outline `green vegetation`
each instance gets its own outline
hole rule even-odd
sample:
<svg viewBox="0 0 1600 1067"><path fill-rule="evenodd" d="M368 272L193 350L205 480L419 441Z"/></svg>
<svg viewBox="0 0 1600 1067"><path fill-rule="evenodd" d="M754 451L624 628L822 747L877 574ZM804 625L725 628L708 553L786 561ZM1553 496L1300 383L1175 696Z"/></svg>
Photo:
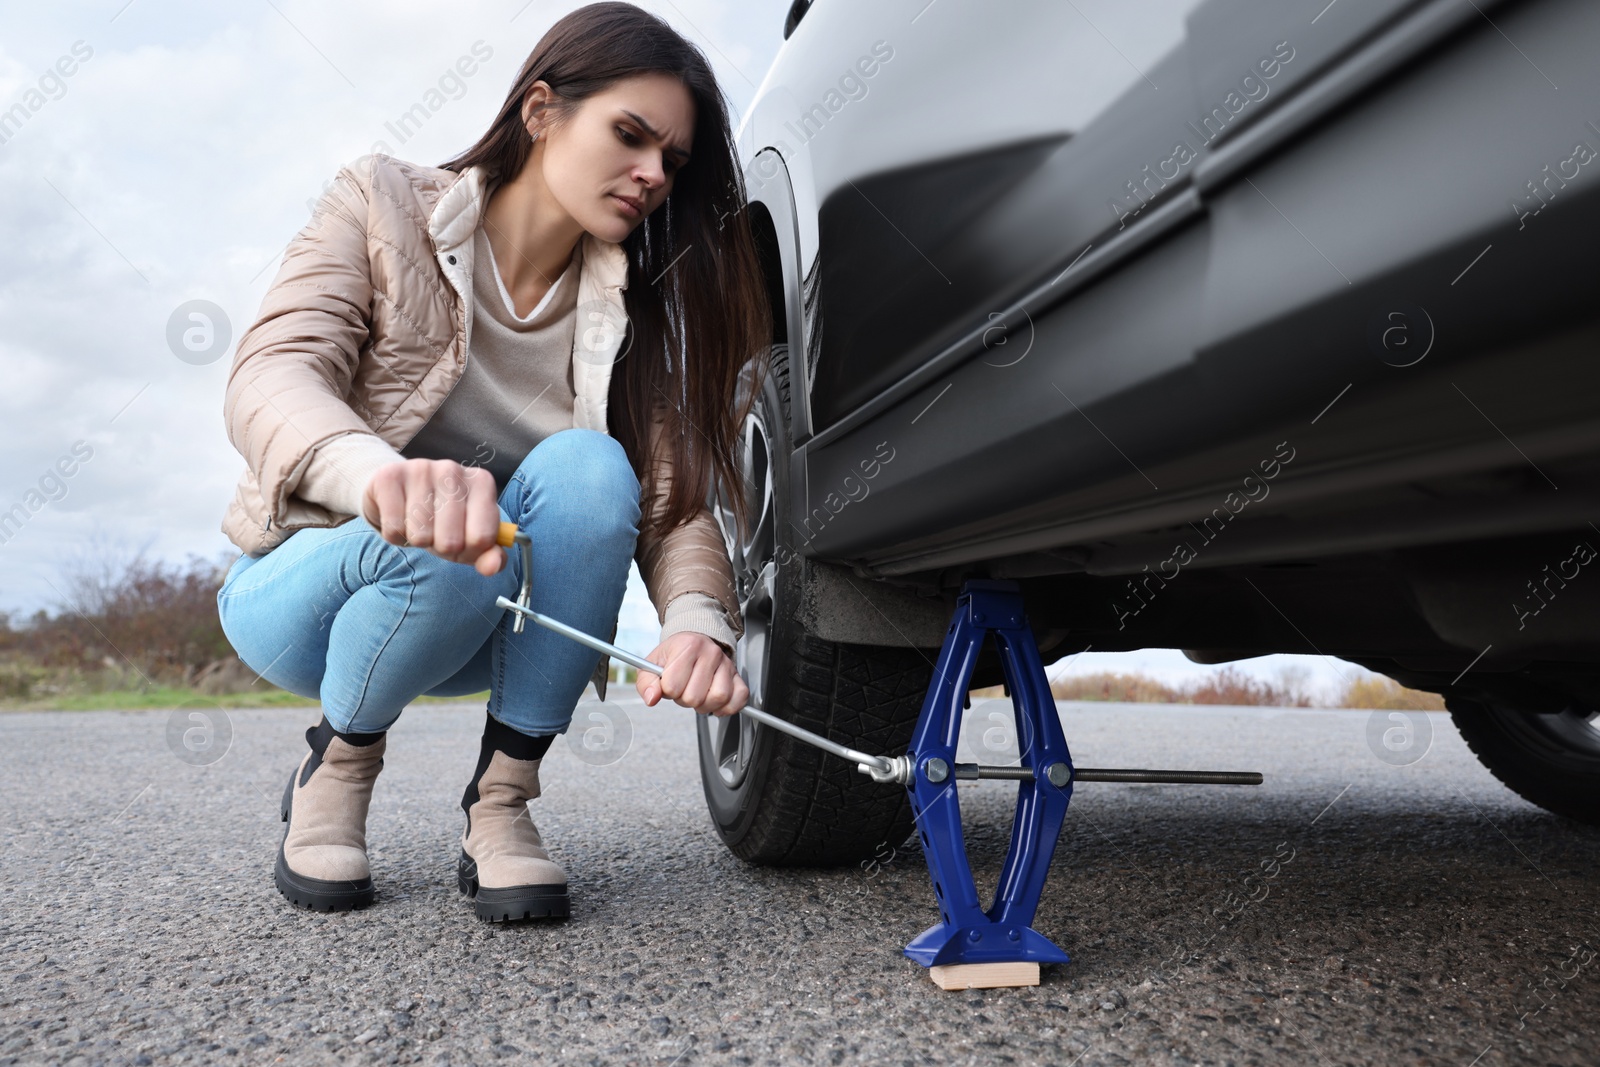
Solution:
<svg viewBox="0 0 1600 1067"><path fill-rule="evenodd" d="M125 689L90 691L58 695L48 699L25 701L8 700L0 703L0 710L55 710L66 711L131 710L180 707L197 704L236 708L290 707L317 706L320 702L261 683L260 690L238 693L211 694L189 687L160 686L147 689ZM418 697L414 703L457 703L476 704L487 703L490 693L486 690L481 693L455 697Z"/></svg>
<svg viewBox="0 0 1600 1067"><path fill-rule="evenodd" d="M231 707L315 706L318 702L272 687L262 692L216 695L210 695L188 687L159 686L148 689L108 690L58 695L48 700L32 702L6 702L4 707L9 710L23 710L27 709L77 711L112 710L133 710L155 708L170 708L201 704Z"/></svg>

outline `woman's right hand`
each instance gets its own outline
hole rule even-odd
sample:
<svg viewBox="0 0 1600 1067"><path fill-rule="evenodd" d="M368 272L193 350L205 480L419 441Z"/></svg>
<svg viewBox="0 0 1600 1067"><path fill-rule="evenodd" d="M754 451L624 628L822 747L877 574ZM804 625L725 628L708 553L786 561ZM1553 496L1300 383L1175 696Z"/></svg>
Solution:
<svg viewBox="0 0 1600 1067"><path fill-rule="evenodd" d="M372 474L363 493L363 516L389 544L426 547L445 560L471 564L485 577L498 573L504 564L504 551L496 542L500 519L496 484L493 475L482 467L466 467L453 460L412 458L402 463L386 463Z"/></svg>

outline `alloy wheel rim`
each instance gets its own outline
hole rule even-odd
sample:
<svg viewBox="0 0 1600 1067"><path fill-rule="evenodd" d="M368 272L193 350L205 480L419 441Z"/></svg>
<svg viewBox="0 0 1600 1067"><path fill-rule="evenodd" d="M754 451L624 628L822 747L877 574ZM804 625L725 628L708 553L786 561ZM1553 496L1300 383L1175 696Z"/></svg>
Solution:
<svg viewBox="0 0 1600 1067"><path fill-rule="evenodd" d="M744 482L747 511L745 523L737 523L719 488L710 507L722 533L732 565L744 631L735 647L735 664L750 690L750 704L765 711L774 613L778 545L774 494L771 440L759 410L751 410L742 428L738 448L739 470ZM729 789L738 788L748 775L760 727L740 714L719 718L701 717L698 725L709 734L710 749L720 781Z"/></svg>

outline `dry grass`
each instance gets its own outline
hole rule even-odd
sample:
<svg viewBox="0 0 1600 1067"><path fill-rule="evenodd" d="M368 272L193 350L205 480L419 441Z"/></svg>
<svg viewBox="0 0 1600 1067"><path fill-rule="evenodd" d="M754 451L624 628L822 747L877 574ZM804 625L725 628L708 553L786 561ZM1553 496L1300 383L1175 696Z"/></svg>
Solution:
<svg viewBox="0 0 1600 1067"><path fill-rule="evenodd" d="M1374 675L1370 677L1355 680L1346 687L1341 699L1341 707L1356 709L1439 711L1445 710L1445 705L1442 697L1434 693L1409 689L1387 677Z"/></svg>
<svg viewBox="0 0 1600 1067"><path fill-rule="evenodd" d="M1175 686L1138 672L1098 672L1059 678L1051 683L1052 696L1058 700L1072 701L1289 707L1317 706L1304 679L1287 674L1276 683L1249 675L1230 665L1202 679ZM1436 694L1409 689L1382 675L1372 675L1351 680L1331 705L1340 708L1444 711L1444 700ZM971 690L972 700L1001 697L1005 694L1001 685Z"/></svg>

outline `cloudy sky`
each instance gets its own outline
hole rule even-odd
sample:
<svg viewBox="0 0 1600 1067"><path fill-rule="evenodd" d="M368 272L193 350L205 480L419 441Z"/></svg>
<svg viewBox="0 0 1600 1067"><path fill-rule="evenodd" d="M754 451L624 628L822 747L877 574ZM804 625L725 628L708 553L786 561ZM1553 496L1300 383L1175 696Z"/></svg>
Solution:
<svg viewBox="0 0 1600 1067"><path fill-rule="evenodd" d="M287 242L308 221L311 203L343 163L374 149L436 165L474 141L487 126L523 59L551 23L579 3L515 0L309 2L282 0L220 5L189 0L109 0L103 3L8 5L0 20L0 104L14 119L0 128L0 227L13 251L0 264L0 443L4 456L0 512L23 503L28 520L0 544L0 609L18 616L61 606L62 571L93 555L145 551L169 560L237 554L218 527L243 463L223 431L222 400L234 341L253 319ZM744 113L779 46L787 0L646 0L641 5L661 15L706 51L737 116ZM194 300L221 307L230 339L213 338L214 358L178 359L168 335L176 312ZM445 83L445 102L414 135L401 142L389 125L436 87L461 57L488 54L472 77ZM656 643L655 615L634 572L617 641L644 653ZM1066 670L1141 667L1175 680L1201 672L1173 651L1111 658L1084 656ZM1303 662L1330 685L1339 677L1331 666L1303 657L1273 657L1252 667L1269 677L1284 664Z"/></svg>
<svg viewBox="0 0 1600 1067"><path fill-rule="evenodd" d="M527 53L556 19L581 4L536 1L312 3L296 0L224 5L167 0L112 0L99 4L9 5L0 18L0 109L24 104L25 121L0 127L0 227L11 247L0 286L0 442L5 458L0 510L46 501L0 548L0 608L21 615L60 604L61 571L91 551L147 550L169 560L237 553L218 527L244 463L223 430L222 400L232 354L231 339L210 362L184 362L168 343L168 320L187 302L204 299L223 309L234 341L253 319L287 242L308 221L311 202L342 164L373 149L436 165L474 141L487 126ZM742 115L779 45L787 0L667 0L645 4L704 48L736 112ZM472 77L445 82L444 105L404 142L388 129L465 56L485 56ZM635 574L624 620L640 643L654 636L654 614Z"/></svg>

